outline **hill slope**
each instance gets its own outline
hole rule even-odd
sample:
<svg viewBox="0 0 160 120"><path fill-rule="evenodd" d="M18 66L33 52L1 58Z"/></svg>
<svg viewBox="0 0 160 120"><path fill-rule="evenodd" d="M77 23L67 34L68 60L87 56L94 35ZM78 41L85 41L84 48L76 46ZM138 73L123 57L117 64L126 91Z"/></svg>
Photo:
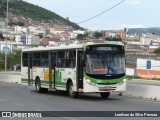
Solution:
<svg viewBox="0 0 160 120"><path fill-rule="evenodd" d="M149 33L153 33L157 35L160 35L160 28L158 27L153 27L151 28L133 28L128 30L128 34L140 34L145 33L143 34Z"/></svg>
<svg viewBox="0 0 160 120"><path fill-rule="evenodd" d="M30 18L37 21L41 21L49 23L55 22L53 23L59 23L71 26L76 29L84 29L75 23L71 22L68 20L67 20L55 13L38 6L31 4L21 0L10 0L9 3L9 12L13 14L14 15L22 16L26 18ZM0 17L2 18L6 17L5 12L6 14L6 0L0 0Z"/></svg>

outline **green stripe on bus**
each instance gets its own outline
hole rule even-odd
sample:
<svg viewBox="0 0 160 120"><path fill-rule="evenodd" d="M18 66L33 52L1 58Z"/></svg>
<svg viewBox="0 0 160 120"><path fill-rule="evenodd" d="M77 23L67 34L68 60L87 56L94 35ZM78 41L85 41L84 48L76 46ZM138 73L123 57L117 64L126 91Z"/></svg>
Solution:
<svg viewBox="0 0 160 120"><path fill-rule="evenodd" d="M65 87L66 87L66 83L62 82L58 82L60 81L56 82L56 86ZM43 80L41 80L41 85L44 85L49 86L49 81ZM22 78L21 81L23 83L28 83L28 79L26 79ZM31 83L35 83L35 80L30 80ZM52 87L54 85L52 82Z"/></svg>

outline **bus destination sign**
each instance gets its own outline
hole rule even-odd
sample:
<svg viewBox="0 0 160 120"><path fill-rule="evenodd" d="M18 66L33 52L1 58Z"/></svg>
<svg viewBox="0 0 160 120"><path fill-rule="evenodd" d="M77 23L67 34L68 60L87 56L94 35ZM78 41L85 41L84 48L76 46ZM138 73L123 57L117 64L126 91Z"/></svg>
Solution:
<svg viewBox="0 0 160 120"><path fill-rule="evenodd" d="M88 51L124 51L124 47L122 46L91 46L87 47Z"/></svg>

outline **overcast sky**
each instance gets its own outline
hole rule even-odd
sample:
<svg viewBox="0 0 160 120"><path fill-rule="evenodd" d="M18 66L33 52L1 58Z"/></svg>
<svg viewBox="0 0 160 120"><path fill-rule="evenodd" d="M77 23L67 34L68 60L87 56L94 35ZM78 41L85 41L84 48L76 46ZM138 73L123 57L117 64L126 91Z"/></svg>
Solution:
<svg viewBox="0 0 160 120"><path fill-rule="evenodd" d="M122 29L125 27L133 28L134 27L160 27L160 12L159 14L160 8L160 0L127 0L121 4L108 12L105 13L100 16L93 19L84 23L80 24L79 25L85 28L87 28L93 30L105 30ZM116 4L123 0L24 0L26 1L33 4L37 5L52 11L56 13L65 18L69 17L70 21L77 23L78 23L96 15L112 7Z"/></svg>

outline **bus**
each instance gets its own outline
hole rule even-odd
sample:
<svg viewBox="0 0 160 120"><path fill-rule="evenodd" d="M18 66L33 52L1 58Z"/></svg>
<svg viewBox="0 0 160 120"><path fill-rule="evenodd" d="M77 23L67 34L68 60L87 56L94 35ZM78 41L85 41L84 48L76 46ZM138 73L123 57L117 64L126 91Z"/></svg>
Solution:
<svg viewBox="0 0 160 120"><path fill-rule="evenodd" d="M22 49L21 70L21 82L28 85L35 86L37 92L46 92L49 90L54 90L52 91L60 90L68 92L68 95L73 98L78 97L78 94L83 93L100 93L102 98L108 98L111 92L115 91L116 92L122 92L126 90L125 69L125 55L124 44L91 43L89 44L73 45L65 45L50 47L41 47L26 49Z"/></svg>

